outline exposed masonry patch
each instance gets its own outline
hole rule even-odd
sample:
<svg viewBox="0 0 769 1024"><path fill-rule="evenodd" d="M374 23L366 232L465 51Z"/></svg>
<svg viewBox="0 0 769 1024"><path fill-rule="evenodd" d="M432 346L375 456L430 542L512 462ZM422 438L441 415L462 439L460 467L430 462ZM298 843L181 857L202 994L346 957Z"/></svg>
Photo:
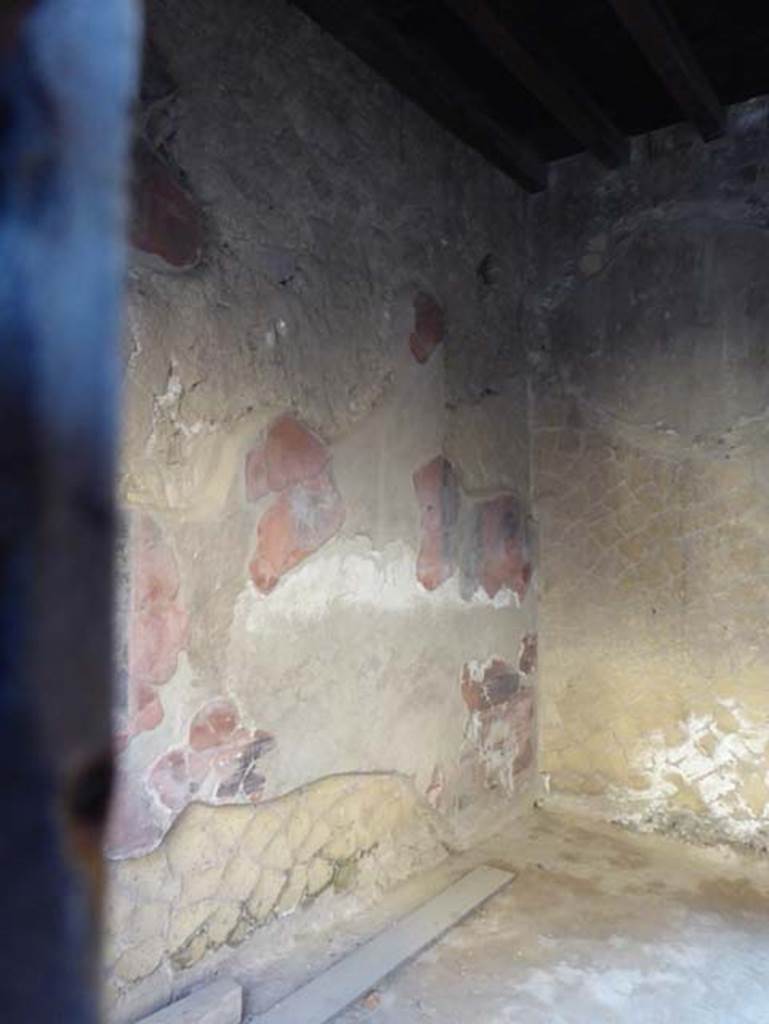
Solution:
<svg viewBox="0 0 769 1024"><path fill-rule="evenodd" d="M385 886L445 855L435 815L421 802L409 781L397 775L372 773L356 776L333 776L296 790L281 799L258 807L211 807L194 803L180 816L161 847L149 855L129 862L120 869L125 884L110 885L105 955L109 970L108 991L113 1002L159 968L168 975L189 968L213 950L242 943L255 929L308 905L327 891L341 896L356 887L347 909L373 898ZM306 921L333 920L346 904L343 899L338 911L328 902ZM136 1019L129 1000L129 1019Z"/></svg>

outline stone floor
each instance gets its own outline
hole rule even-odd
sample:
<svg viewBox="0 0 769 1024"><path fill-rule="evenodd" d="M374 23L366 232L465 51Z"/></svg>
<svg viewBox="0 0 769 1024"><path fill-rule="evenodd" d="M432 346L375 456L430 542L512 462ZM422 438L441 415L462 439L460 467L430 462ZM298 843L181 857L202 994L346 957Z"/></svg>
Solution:
<svg viewBox="0 0 769 1024"><path fill-rule="evenodd" d="M631 834L608 824L539 810L494 839L395 890L375 908L346 923L306 935L273 963L249 943L227 965L227 973L244 983L250 1012L262 1010L352 947L433 894L472 865L483 862L513 869L518 876L511 886L339 1018L339 1024L603 1024L608 1021L629 1024L767 1024L769 1020L769 861L727 850L693 848L659 836Z"/></svg>

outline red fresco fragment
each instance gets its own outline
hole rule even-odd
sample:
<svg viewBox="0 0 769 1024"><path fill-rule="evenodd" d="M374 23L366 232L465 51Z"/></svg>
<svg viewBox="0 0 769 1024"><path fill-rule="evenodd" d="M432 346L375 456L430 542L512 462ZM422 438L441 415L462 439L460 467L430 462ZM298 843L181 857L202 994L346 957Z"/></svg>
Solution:
<svg viewBox="0 0 769 1024"><path fill-rule="evenodd" d="M180 580L173 552L162 540L156 527L148 517L143 517L136 532L131 601L131 621L129 637L129 676L137 683L164 684L173 676L186 639L187 617L179 599Z"/></svg>
<svg viewBox="0 0 769 1024"><path fill-rule="evenodd" d="M471 716L471 730L479 768L482 772L487 786L501 786L511 791L513 778L529 769L534 761L535 749L534 727L535 707L535 691L533 687L522 684L520 676L503 659L494 659L483 668L482 679L477 679L478 671L473 672L469 664L464 665L461 681L461 691Z"/></svg>
<svg viewBox="0 0 769 1024"><path fill-rule="evenodd" d="M185 747L178 747L170 750L156 761L149 774L148 787L155 792L163 804L173 812L178 813L199 794L210 768L210 757L191 750Z"/></svg>
<svg viewBox="0 0 769 1024"><path fill-rule="evenodd" d="M418 292L413 301L414 313L414 327L409 339L409 343L412 354L418 363L423 364L427 362L435 349L443 340L445 333L445 313L434 297L425 292Z"/></svg>
<svg viewBox="0 0 769 1024"><path fill-rule="evenodd" d="M256 551L250 566L250 574L257 589L266 594L273 589L281 577L333 537L342 526L345 515L344 505L332 478L330 470L326 469L317 476L284 491L264 513L258 525Z"/></svg>
<svg viewBox="0 0 769 1024"><path fill-rule="evenodd" d="M250 731L240 726L238 713L233 703L224 697L207 703L194 717L189 728L189 746L174 748L159 758L151 768L148 784L165 807L176 814L193 799L200 799L210 802L231 802L239 798L255 802L262 797L267 779L255 770L256 762L275 745L274 736L262 730Z"/></svg>
<svg viewBox="0 0 769 1024"><path fill-rule="evenodd" d="M186 749L181 748L171 750L158 759L151 770L148 781L148 787L155 792L163 804L169 809L177 813L183 809L194 794Z"/></svg>
<svg viewBox="0 0 769 1024"><path fill-rule="evenodd" d="M521 512L517 501L512 495L504 495L480 504L478 511L479 521L479 581L491 599L504 587L509 587L522 601L531 578L531 566L526 556Z"/></svg>
<svg viewBox="0 0 769 1024"><path fill-rule="evenodd" d="M277 418L269 428L265 445L266 480L270 490L279 492L299 483L306 482L318 476L328 464L331 457L327 447L318 437L292 416L286 414Z"/></svg>
<svg viewBox="0 0 769 1024"><path fill-rule="evenodd" d="M475 679L468 665L464 665L461 685L462 695L469 710L474 711L483 711L509 700L517 692L520 682L518 675L507 662L500 659L493 659L489 665L485 667L482 680Z"/></svg>
<svg viewBox="0 0 769 1024"><path fill-rule="evenodd" d="M164 710L157 691L152 686L139 682L136 686L136 693L137 707L131 723L131 734L136 735L145 731L150 731L158 726L164 718Z"/></svg>
<svg viewBox="0 0 769 1024"><path fill-rule="evenodd" d="M219 699L211 702L199 711L195 716L190 726L189 737L189 745L194 750L203 750L220 745L231 738L237 727L239 718L237 710L232 702L226 699Z"/></svg>
<svg viewBox="0 0 769 1024"><path fill-rule="evenodd" d="M139 250L160 258L170 267L179 270L195 267L203 252L203 234L202 217L191 195L182 185L178 172L145 141L139 140L134 155L134 170L131 242Z"/></svg>

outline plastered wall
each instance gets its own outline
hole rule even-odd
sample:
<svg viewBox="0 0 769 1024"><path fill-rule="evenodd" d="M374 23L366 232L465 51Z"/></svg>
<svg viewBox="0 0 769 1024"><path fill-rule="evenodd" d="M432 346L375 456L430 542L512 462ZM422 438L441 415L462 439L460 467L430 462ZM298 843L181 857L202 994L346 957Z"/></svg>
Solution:
<svg viewBox="0 0 769 1024"><path fill-rule="evenodd" d="M699 839L729 838L764 845L769 821L767 759L769 692L767 662L769 491L769 365L767 359L769 268L766 101L756 101L732 110L727 138L705 145L683 126L635 141L631 166L611 174L593 173L585 161L560 165L550 191L532 202L531 275L527 296L529 335L535 380L532 427L535 507L541 535L542 767L553 792L603 801L620 819L674 830Z"/></svg>
<svg viewBox="0 0 769 1024"><path fill-rule="evenodd" d="M124 436L120 493L124 516L120 577L120 689L116 714L118 786L110 833L111 903L107 949L107 1002L113 1019L130 1019L184 989L187 970L216 951L254 936L259 927L372 876L381 885L441 856L513 810L535 774L536 547L529 506L529 446L525 348L518 318L525 253L509 243L524 232L523 197L510 182L435 126L286 3L149 2L149 45L137 129L133 265L130 273L125 351Z"/></svg>

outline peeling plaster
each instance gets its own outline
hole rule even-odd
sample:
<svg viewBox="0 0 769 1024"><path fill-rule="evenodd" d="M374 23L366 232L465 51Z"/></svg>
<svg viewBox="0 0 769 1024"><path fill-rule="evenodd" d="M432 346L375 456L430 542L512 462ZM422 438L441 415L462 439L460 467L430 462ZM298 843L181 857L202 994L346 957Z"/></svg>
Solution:
<svg viewBox="0 0 769 1024"><path fill-rule="evenodd" d="M509 588L501 589L492 600L479 586L468 601L461 595L459 579L451 578L434 591L428 592L417 582L415 574L416 552L403 542L392 542L378 552L364 537L334 545L332 549L320 551L287 575L270 595L260 595L251 584L243 589L238 599L236 615L251 633L269 628L271 622L318 620L338 607L367 608L400 613L423 609L432 613L445 608L469 612L476 608L502 609L519 606L518 596Z"/></svg>

